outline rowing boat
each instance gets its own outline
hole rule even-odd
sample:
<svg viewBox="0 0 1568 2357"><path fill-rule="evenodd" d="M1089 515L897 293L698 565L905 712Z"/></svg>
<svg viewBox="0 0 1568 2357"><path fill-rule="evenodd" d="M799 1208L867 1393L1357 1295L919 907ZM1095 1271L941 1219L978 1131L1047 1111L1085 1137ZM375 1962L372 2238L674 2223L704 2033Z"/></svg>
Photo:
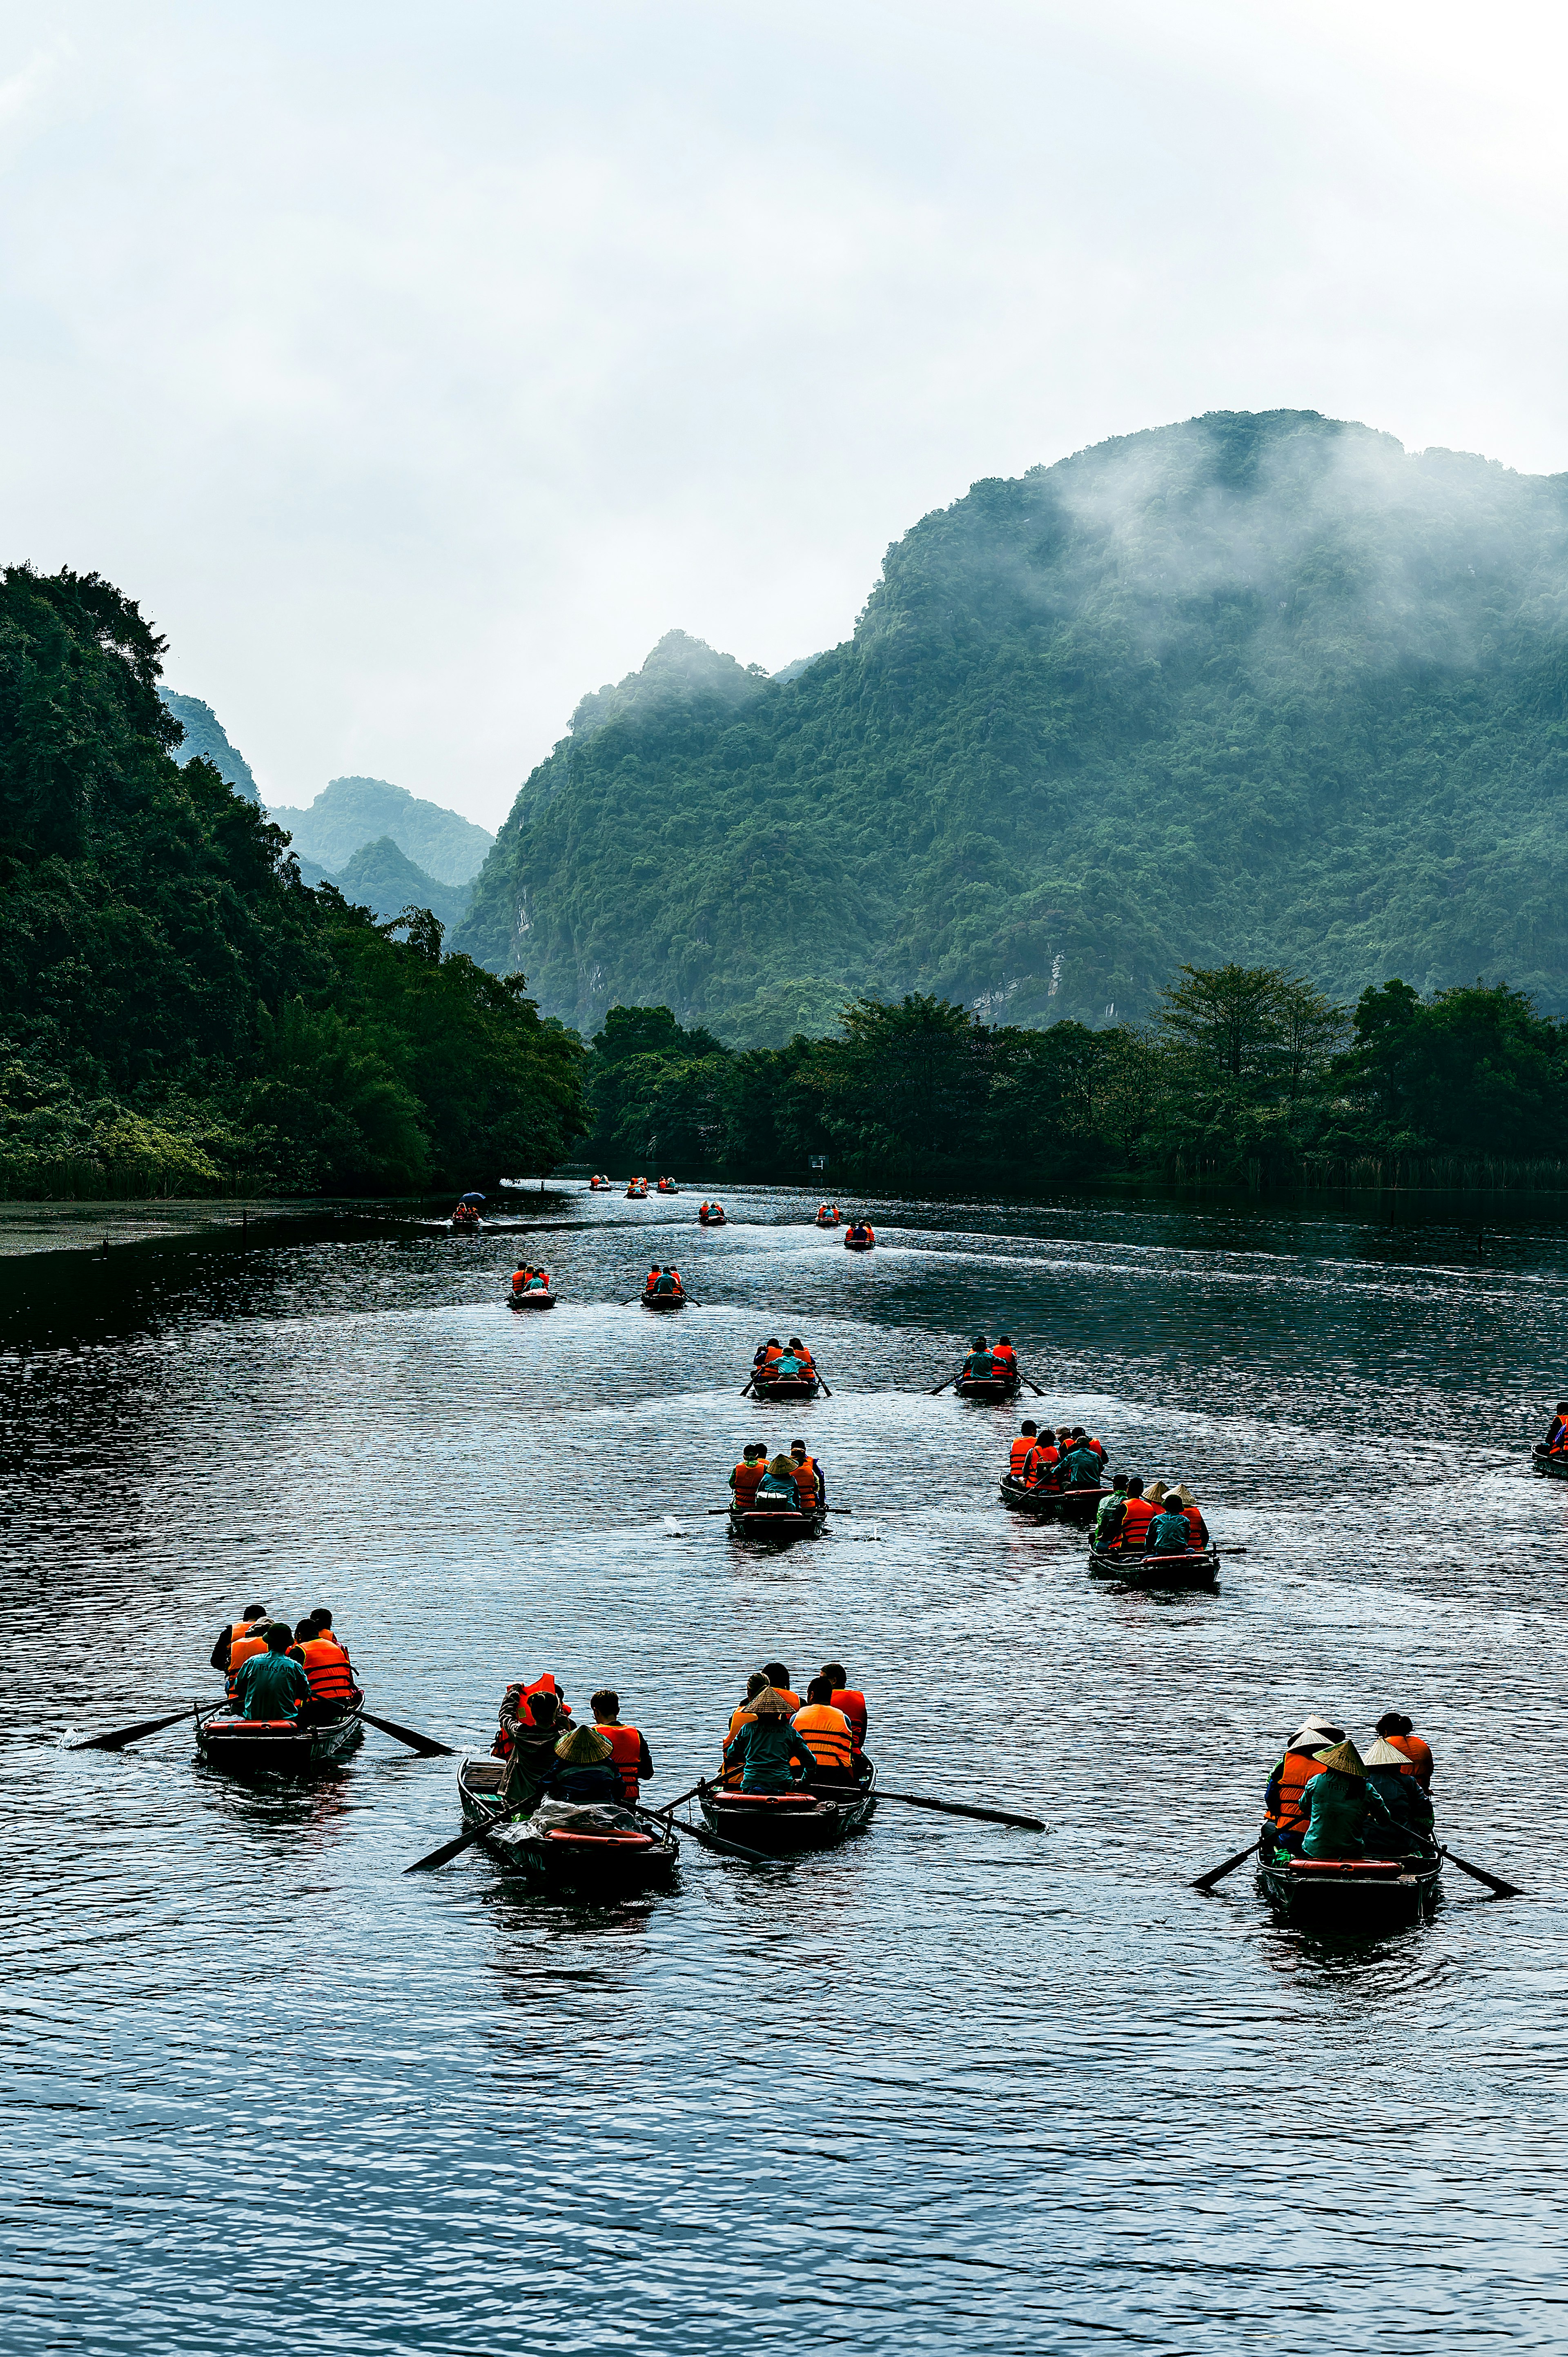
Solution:
<svg viewBox="0 0 1568 2357"><path fill-rule="evenodd" d="M484 1223L477 1213L475 1216L460 1218L455 1214L448 1222L453 1232L479 1232Z"/></svg>
<svg viewBox="0 0 1568 2357"><path fill-rule="evenodd" d="M1124 1552L1096 1547L1090 1543L1090 1567L1091 1577L1114 1579L1132 1587L1153 1588L1208 1588L1218 1584L1218 1552L1213 1546L1170 1555L1150 1555L1133 1548Z"/></svg>
<svg viewBox="0 0 1568 2357"><path fill-rule="evenodd" d="M641 1297L642 1306L649 1309L660 1312L666 1312L677 1309L684 1306L686 1298L683 1291L659 1293L645 1289Z"/></svg>
<svg viewBox="0 0 1568 2357"><path fill-rule="evenodd" d="M1045 1515L1070 1523L1082 1523L1092 1518L1100 1503L1110 1492L1103 1487L1072 1489L1065 1491L1038 1488L1021 1482L1009 1474L1003 1476L999 1487L1002 1501L1014 1511Z"/></svg>
<svg viewBox="0 0 1568 2357"><path fill-rule="evenodd" d="M699 1223L711 1226L727 1224L727 1215L722 1211L714 1212L699 1211Z"/></svg>
<svg viewBox="0 0 1568 2357"><path fill-rule="evenodd" d="M1535 1470L1551 1478L1568 1479L1568 1456L1549 1452L1543 1444L1536 1444L1532 1448L1531 1455Z"/></svg>
<svg viewBox="0 0 1568 2357"><path fill-rule="evenodd" d="M819 1505L809 1512L788 1507L754 1504L745 1509L732 1502L729 1513L729 1527L734 1536L779 1544L802 1536L819 1536L825 1526L826 1508Z"/></svg>
<svg viewBox="0 0 1568 2357"><path fill-rule="evenodd" d="M1425 1854L1404 1858L1313 1859L1292 1857L1282 1862L1272 1847L1260 1851L1258 1878L1265 1896L1277 1913L1305 1928L1349 1933L1375 1933L1426 1916L1441 1896L1441 1857Z"/></svg>
<svg viewBox="0 0 1568 2357"><path fill-rule="evenodd" d="M678 1186L661 1180L657 1183L655 1191L662 1195L678 1195L681 1191Z"/></svg>
<svg viewBox="0 0 1568 2357"><path fill-rule="evenodd" d="M496 1829L485 1835L484 1846L504 1869L524 1877L538 1886L585 1896L615 1896L669 1880L678 1859L680 1844L672 1831L655 1832L623 1806L576 1807L547 1803L531 1819L507 1822L499 1791L508 1764L492 1757L463 1760L457 1775L464 1820L470 1828L492 1821Z"/></svg>
<svg viewBox="0 0 1568 2357"><path fill-rule="evenodd" d="M757 1371L752 1374L751 1384L755 1396L777 1401L792 1401L817 1397L820 1390L820 1378L814 1374L773 1379Z"/></svg>
<svg viewBox="0 0 1568 2357"><path fill-rule="evenodd" d="M338 1759L362 1738L362 1711L357 1703L335 1718L255 1720L238 1716L226 1699L197 1712L195 1725L198 1753L208 1763L230 1772L243 1774L272 1773L295 1774Z"/></svg>
<svg viewBox="0 0 1568 2357"><path fill-rule="evenodd" d="M961 1376L954 1381L953 1389L958 1395L993 1405L1004 1403L1015 1396L1021 1387L1020 1378L1015 1374L991 1377Z"/></svg>
<svg viewBox="0 0 1568 2357"><path fill-rule="evenodd" d="M875 1248L875 1239L870 1237L857 1238L847 1233L844 1238L844 1249L856 1252L868 1252Z"/></svg>
<svg viewBox="0 0 1568 2357"><path fill-rule="evenodd" d="M818 1216L813 1223L820 1229L836 1229L842 1224L842 1221L829 1217Z"/></svg>
<svg viewBox="0 0 1568 2357"><path fill-rule="evenodd" d="M521 1292L514 1292L510 1299L513 1311L526 1311L549 1309L554 1308L556 1296L547 1289L537 1288Z"/></svg>
<svg viewBox="0 0 1568 2357"><path fill-rule="evenodd" d="M831 1847L867 1827L876 1804L875 1768L866 1760L858 1789L824 1783L782 1794L746 1793L706 1783L700 1789L699 1801L703 1819L712 1831L746 1848L779 1857Z"/></svg>

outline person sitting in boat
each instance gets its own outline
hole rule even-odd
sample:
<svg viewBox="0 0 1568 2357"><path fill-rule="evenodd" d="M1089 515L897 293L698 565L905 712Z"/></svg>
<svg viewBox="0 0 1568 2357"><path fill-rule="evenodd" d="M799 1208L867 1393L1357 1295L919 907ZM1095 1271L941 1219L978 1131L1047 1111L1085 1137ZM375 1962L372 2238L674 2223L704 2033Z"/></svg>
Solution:
<svg viewBox="0 0 1568 2357"><path fill-rule="evenodd" d="M758 1671L748 1675L745 1701L732 1713L721 1749L721 1766L720 1781L728 1789L738 1789L741 1772L739 1765L730 1768L724 1767L723 1759L729 1744L743 1727L754 1721L755 1714L751 1706L757 1695L768 1686L770 1682L765 1673Z"/></svg>
<svg viewBox="0 0 1568 2357"><path fill-rule="evenodd" d="M800 1499L791 1458L781 1451L768 1462L758 1484L754 1503L778 1508L786 1506L795 1512L800 1511Z"/></svg>
<svg viewBox="0 0 1568 2357"><path fill-rule="evenodd" d="M1004 1334L1000 1336L991 1353L998 1372L1007 1377L1016 1379L1018 1372L1015 1352L1010 1336Z"/></svg>
<svg viewBox="0 0 1568 2357"><path fill-rule="evenodd" d="M285 1621L268 1622L263 1651L250 1655L239 1667L234 1684L240 1716L249 1719L295 1719L310 1695L309 1680L302 1662L289 1656L295 1632Z"/></svg>
<svg viewBox="0 0 1568 2357"><path fill-rule="evenodd" d="M622 1804L625 1799L621 1776L615 1764L611 1744L600 1729L585 1726L575 1727L559 1737L554 1743L554 1764L543 1787L543 1797L581 1804Z"/></svg>
<svg viewBox="0 0 1568 2357"><path fill-rule="evenodd" d="M984 1334L975 1336L972 1346L961 1369L961 1380L980 1379L990 1380L997 1371Z"/></svg>
<svg viewBox="0 0 1568 2357"><path fill-rule="evenodd" d="M786 1702L791 1714L801 1706L801 1696L792 1689L788 1667L781 1663L776 1661L763 1663L762 1668L767 1681Z"/></svg>
<svg viewBox="0 0 1568 2357"><path fill-rule="evenodd" d="M733 1468L729 1481L736 1506L743 1511L749 1509L754 1502L757 1488L767 1469L767 1444L760 1442L746 1444L742 1460Z"/></svg>
<svg viewBox="0 0 1568 2357"><path fill-rule="evenodd" d="M754 1358L754 1368L768 1372L782 1354L782 1345L777 1338L768 1338L765 1343L759 1347Z"/></svg>
<svg viewBox="0 0 1568 2357"><path fill-rule="evenodd" d="M812 1354L800 1337L789 1337L787 1347L788 1351L795 1356L806 1376L813 1376L816 1372Z"/></svg>
<svg viewBox="0 0 1568 2357"><path fill-rule="evenodd" d="M519 1681L508 1687L499 1708L498 1735L492 1747L493 1756L510 1758L521 1737L531 1738L538 1729L549 1729L553 1739L572 1721L570 1706L557 1686L553 1673L527 1685Z"/></svg>
<svg viewBox="0 0 1568 2357"><path fill-rule="evenodd" d="M550 1285L549 1274L541 1266L530 1268L526 1291L548 1291Z"/></svg>
<svg viewBox="0 0 1568 2357"><path fill-rule="evenodd" d="M214 1669L226 1674L229 1670L231 1647L249 1638L257 1626L270 1618L264 1603L246 1607L241 1620L226 1626L220 1632L211 1652L210 1663Z"/></svg>
<svg viewBox="0 0 1568 2357"><path fill-rule="evenodd" d="M1024 1462L1022 1478L1026 1486L1036 1490L1055 1491L1061 1488L1061 1458L1059 1450L1048 1429L1039 1435Z"/></svg>
<svg viewBox="0 0 1568 2357"><path fill-rule="evenodd" d="M1272 1839L1278 1848L1297 1853L1309 1819L1303 1799L1305 1786L1321 1772L1322 1762L1318 1756L1325 1747L1345 1740L1345 1731L1318 1717L1309 1717L1287 1740L1285 1749L1271 1773L1264 1794L1264 1839Z"/></svg>
<svg viewBox="0 0 1568 2357"><path fill-rule="evenodd" d="M1307 1781L1302 1792L1302 1806L1307 1820L1299 1852L1305 1858L1353 1858L1365 1855L1364 1827L1369 1805L1365 1766L1353 1742L1344 1739L1316 1755L1321 1772Z"/></svg>
<svg viewBox="0 0 1568 2357"><path fill-rule="evenodd" d="M1413 1723L1408 1716L1395 1712L1384 1714L1377 1723L1377 1734L1386 1739L1412 1763L1423 1792L1429 1792L1434 1773L1434 1762L1432 1751L1424 1740L1413 1733Z"/></svg>
<svg viewBox="0 0 1568 2357"><path fill-rule="evenodd" d="M1379 1833L1378 1845L1399 1856L1432 1847L1434 1813L1415 1773L1412 1761L1380 1734L1362 1757L1373 1804L1380 1807L1394 1830Z"/></svg>
<svg viewBox="0 0 1568 2357"><path fill-rule="evenodd" d="M1568 1455L1568 1401L1559 1401L1556 1405L1554 1418L1543 1443L1544 1450L1551 1455Z"/></svg>
<svg viewBox="0 0 1568 2357"><path fill-rule="evenodd" d="M1186 1484L1180 1484L1171 1494L1180 1504L1188 1523L1194 1544L1201 1548L1208 1546L1210 1541L1210 1534L1194 1494ZM1170 1498L1166 1498L1166 1507L1170 1505Z"/></svg>
<svg viewBox="0 0 1568 2357"><path fill-rule="evenodd" d="M300 1717L315 1720L340 1717L352 1704L362 1698L355 1683L348 1652L311 1615L296 1624L290 1658L298 1660L306 1671L311 1693Z"/></svg>
<svg viewBox="0 0 1568 2357"><path fill-rule="evenodd" d="M1155 1510L1144 1496L1142 1480L1133 1476L1128 1481L1125 1495L1120 1505L1114 1505L1106 1519L1101 1545L1112 1552L1142 1551Z"/></svg>
<svg viewBox="0 0 1568 2357"><path fill-rule="evenodd" d="M868 1223L863 1221L858 1221L851 1223L846 1232L846 1239L857 1242L875 1243L874 1232Z"/></svg>
<svg viewBox="0 0 1568 2357"><path fill-rule="evenodd" d="M1152 1555L1173 1555L1188 1552L1192 1543L1190 1524L1172 1492L1150 1524L1146 1541L1146 1552Z"/></svg>
<svg viewBox="0 0 1568 2357"><path fill-rule="evenodd" d="M652 1780L653 1765L646 1740L639 1727L623 1725L618 1718L619 1698L614 1690L603 1689L589 1697L596 1728L609 1745L613 1761L620 1779L625 1800L629 1803L638 1801L642 1782Z"/></svg>
<svg viewBox="0 0 1568 2357"><path fill-rule="evenodd" d="M804 1739L816 1763L811 1777L813 1783L852 1784L854 1781L853 1760L855 1743L848 1717L832 1703L832 1681L820 1674L809 1683L805 1705L794 1714L791 1723L797 1734Z"/></svg>
<svg viewBox="0 0 1568 2357"><path fill-rule="evenodd" d="M1082 1426L1072 1427L1071 1438L1073 1445L1085 1447L1094 1453L1102 1468L1107 1455L1102 1443L1095 1437L1089 1435Z"/></svg>
<svg viewBox="0 0 1568 2357"><path fill-rule="evenodd" d="M1008 1473L1015 1480L1022 1478L1025 1462L1033 1450L1037 1431L1036 1422L1031 1419L1023 1421L1019 1436L1011 1443Z"/></svg>
<svg viewBox="0 0 1568 2357"><path fill-rule="evenodd" d="M790 1723L798 1701L766 1685L751 1699L749 1718L725 1747L725 1769L739 1768L742 1792L780 1793L794 1791L812 1776L816 1764L813 1754Z"/></svg>
<svg viewBox="0 0 1568 2357"><path fill-rule="evenodd" d="M1061 1459L1060 1487L1064 1491L1098 1490L1101 1485L1101 1466L1100 1460L1082 1440L1074 1440L1067 1454Z"/></svg>
<svg viewBox="0 0 1568 2357"><path fill-rule="evenodd" d="M1097 1510L1091 1534L1091 1544L1098 1548L1105 1543L1104 1535L1108 1521L1112 1512L1118 1512L1124 1502L1129 1479L1128 1475L1123 1472L1114 1476L1110 1492L1102 1500Z"/></svg>
<svg viewBox="0 0 1568 2357"><path fill-rule="evenodd" d="M819 1462L808 1453L803 1438L796 1437L790 1443L790 1457L803 1512L810 1513L815 1512L820 1504L825 1508L825 1481Z"/></svg>
<svg viewBox="0 0 1568 2357"><path fill-rule="evenodd" d="M829 1699L832 1706L843 1712L850 1724L854 1739L854 1755L857 1764L864 1751L868 1722L868 1706L863 1691L848 1687L848 1672L842 1663L831 1662L823 1664L819 1675L831 1683Z"/></svg>
<svg viewBox="0 0 1568 2357"><path fill-rule="evenodd" d="M519 1264L511 1277L511 1290L514 1295L520 1294L525 1289L532 1273L531 1266L525 1264Z"/></svg>
<svg viewBox="0 0 1568 2357"><path fill-rule="evenodd" d="M678 1271L671 1266L661 1266L649 1289L656 1294L664 1297L677 1295L683 1289Z"/></svg>
<svg viewBox="0 0 1568 2357"><path fill-rule="evenodd" d="M268 1647L268 1634L273 1624L270 1618L264 1615L250 1626L246 1633L230 1644L227 1669L227 1691L229 1701L235 1702L238 1694L237 1678L240 1668L250 1660L264 1656ZM279 1623L287 1631L289 1623Z"/></svg>

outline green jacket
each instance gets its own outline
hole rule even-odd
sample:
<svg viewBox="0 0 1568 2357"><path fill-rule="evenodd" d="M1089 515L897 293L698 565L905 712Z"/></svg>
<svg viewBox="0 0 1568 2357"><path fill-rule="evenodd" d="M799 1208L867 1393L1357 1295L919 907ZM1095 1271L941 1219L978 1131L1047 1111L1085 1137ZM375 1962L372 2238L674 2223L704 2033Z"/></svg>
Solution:
<svg viewBox="0 0 1568 2357"><path fill-rule="evenodd" d="M1098 1543L1102 1534L1102 1527L1110 1512L1125 1502L1126 1493L1124 1490L1114 1490L1102 1500L1097 1511L1092 1534L1093 1540Z"/></svg>
<svg viewBox="0 0 1568 2357"><path fill-rule="evenodd" d="M724 1760L725 1767L742 1766L742 1792L784 1792L798 1789L801 1780L790 1774L790 1762L798 1762L808 1779L816 1765L814 1757L789 1721L774 1715L745 1724L725 1749Z"/></svg>
<svg viewBox="0 0 1568 2357"><path fill-rule="evenodd" d="M1310 1812L1310 1821L1302 1844L1302 1856L1311 1858L1357 1857L1364 1855L1363 1828L1369 1806L1365 1780L1326 1767L1305 1784L1302 1805Z"/></svg>
<svg viewBox="0 0 1568 2357"><path fill-rule="evenodd" d="M270 1652L250 1656L239 1668L235 1682L241 1714L250 1719L280 1719L295 1717L303 1702L309 1697L309 1680L302 1664L286 1654Z"/></svg>

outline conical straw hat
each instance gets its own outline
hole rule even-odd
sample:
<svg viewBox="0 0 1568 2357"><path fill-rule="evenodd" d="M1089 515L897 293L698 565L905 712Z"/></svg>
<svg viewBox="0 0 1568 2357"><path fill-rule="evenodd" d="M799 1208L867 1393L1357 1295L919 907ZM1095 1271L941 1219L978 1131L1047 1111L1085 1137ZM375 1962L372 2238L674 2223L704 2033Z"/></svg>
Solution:
<svg viewBox="0 0 1568 2357"><path fill-rule="evenodd" d="M612 1748L607 1739L592 1727L579 1727L562 1738L555 1746L556 1756L569 1766L596 1766L611 1755Z"/></svg>
<svg viewBox="0 0 1568 2357"><path fill-rule="evenodd" d="M790 1716L791 1708L789 1702L776 1689L768 1685L750 1699L747 1707L756 1716Z"/></svg>
<svg viewBox="0 0 1568 2357"><path fill-rule="evenodd" d="M1355 1778L1365 1778L1365 1764L1353 1742L1347 1739L1331 1749L1318 1752L1315 1756L1322 1765Z"/></svg>
<svg viewBox="0 0 1568 2357"><path fill-rule="evenodd" d="M1408 1756L1401 1751L1385 1738L1380 1736L1369 1749L1363 1758L1366 1767L1395 1766L1402 1771L1411 1770L1412 1763Z"/></svg>

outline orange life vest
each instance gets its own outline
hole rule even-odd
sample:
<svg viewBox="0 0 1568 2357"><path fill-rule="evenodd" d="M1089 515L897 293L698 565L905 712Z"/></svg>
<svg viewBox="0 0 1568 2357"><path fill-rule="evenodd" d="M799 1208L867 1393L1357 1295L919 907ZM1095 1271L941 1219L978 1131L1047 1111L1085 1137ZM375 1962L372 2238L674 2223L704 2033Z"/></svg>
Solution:
<svg viewBox="0 0 1568 2357"><path fill-rule="evenodd" d="M1015 1352L1011 1345L997 1345L992 1351L992 1358L1005 1369L1011 1371L1015 1371L1016 1365Z"/></svg>
<svg viewBox="0 0 1568 2357"><path fill-rule="evenodd" d="M767 1459L743 1460L735 1467L735 1498L736 1505L744 1510L751 1506L761 1480L767 1469Z"/></svg>
<svg viewBox="0 0 1568 2357"><path fill-rule="evenodd" d="M521 1293L525 1287L529 1280L524 1271L520 1270L513 1273L511 1283L511 1286L514 1293Z"/></svg>
<svg viewBox="0 0 1568 2357"><path fill-rule="evenodd" d="M1026 1461L1036 1446L1036 1437L1021 1435L1011 1443L1009 1471L1014 1479L1021 1478Z"/></svg>
<svg viewBox="0 0 1568 2357"><path fill-rule="evenodd" d="M815 1760L822 1766L850 1770L854 1746L853 1733L846 1715L836 1707L818 1704L807 1706L794 1714L792 1724Z"/></svg>
<svg viewBox="0 0 1568 2357"><path fill-rule="evenodd" d="M1050 1487L1057 1476L1060 1461L1059 1453L1053 1443L1036 1443L1025 1462L1023 1479L1031 1485L1042 1482Z"/></svg>
<svg viewBox="0 0 1568 2357"><path fill-rule="evenodd" d="M1279 1776L1280 1797L1273 1821L1281 1834L1305 1829L1311 1813L1303 1805L1302 1798L1305 1784L1322 1770L1324 1763L1305 1752L1286 1751Z"/></svg>
<svg viewBox="0 0 1568 2357"><path fill-rule="evenodd" d="M801 1698L791 1690L784 1688L774 1689L787 1704L789 1713L791 1717L802 1707Z"/></svg>
<svg viewBox="0 0 1568 2357"><path fill-rule="evenodd" d="M809 1512L815 1511L817 1497L817 1474L814 1459L808 1456L802 1458L791 1458L802 1511Z"/></svg>
<svg viewBox="0 0 1568 2357"><path fill-rule="evenodd" d="M1119 1544L1124 1546L1134 1546L1142 1544L1157 1511L1145 1497L1129 1497L1126 1501L1122 1518L1117 1536Z"/></svg>
<svg viewBox="0 0 1568 2357"><path fill-rule="evenodd" d="M331 1636L324 1634L305 1641L298 1649L308 1678L312 1698L323 1701L349 1701L355 1690L349 1654Z"/></svg>
<svg viewBox="0 0 1568 2357"><path fill-rule="evenodd" d="M1196 1504L1181 1509L1189 1523L1193 1546L1201 1547L1206 1544L1206 1526L1199 1507Z"/></svg>
<svg viewBox="0 0 1568 2357"><path fill-rule="evenodd" d="M865 1697L860 1690L834 1690L831 1706L842 1712L850 1723L855 1750L863 1750L868 1722L868 1711Z"/></svg>
<svg viewBox="0 0 1568 2357"><path fill-rule="evenodd" d="M1411 1761L1423 1791L1429 1789L1434 1764L1430 1748L1422 1738L1412 1734L1408 1736L1394 1735L1388 1738L1393 1748L1404 1753Z"/></svg>
<svg viewBox="0 0 1568 2357"><path fill-rule="evenodd" d="M639 1794L639 1772L640 1762L642 1738L639 1729L623 1725L600 1723L596 1730L610 1744L613 1761L620 1775L626 1798L628 1803L636 1802Z"/></svg>
<svg viewBox="0 0 1568 2357"><path fill-rule="evenodd" d="M236 1671L246 1659L268 1650L266 1640L261 1637L247 1636L235 1642L231 1641L228 1671L228 1689L231 1699L237 1694Z"/></svg>

